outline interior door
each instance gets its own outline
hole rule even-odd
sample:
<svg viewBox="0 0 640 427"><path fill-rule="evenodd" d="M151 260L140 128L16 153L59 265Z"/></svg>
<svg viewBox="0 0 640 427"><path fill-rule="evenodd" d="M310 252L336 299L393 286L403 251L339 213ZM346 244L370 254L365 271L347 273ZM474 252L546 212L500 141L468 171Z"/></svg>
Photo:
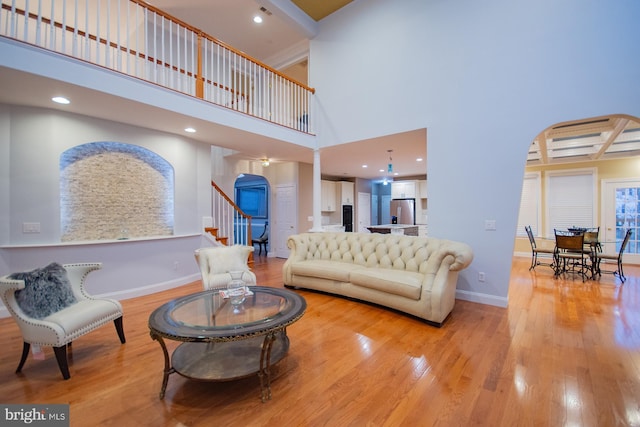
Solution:
<svg viewBox="0 0 640 427"><path fill-rule="evenodd" d="M602 205L603 227L600 231L601 239L604 243L603 250L608 253L617 253L626 229L632 229L632 234L624 256L624 262L635 263L640 263L640 257L638 245L640 228L640 179L620 179L616 180L602 180Z"/></svg>
<svg viewBox="0 0 640 427"><path fill-rule="evenodd" d="M371 225L371 193L366 193L358 192L356 215L358 224L357 231L363 233L368 233L367 227Z"/></svg>
<svg viewBox="0 0 640 427"><path fill-rule="evenodd" d="M297 215L297 204L295 198L295 185L278 185L276 188L276 233L270 236L273 240L275 244L275 256L279 258L288 258L289 254L289 250L287 246L287 238L297 232L297 225L296 221Z"/></svg>

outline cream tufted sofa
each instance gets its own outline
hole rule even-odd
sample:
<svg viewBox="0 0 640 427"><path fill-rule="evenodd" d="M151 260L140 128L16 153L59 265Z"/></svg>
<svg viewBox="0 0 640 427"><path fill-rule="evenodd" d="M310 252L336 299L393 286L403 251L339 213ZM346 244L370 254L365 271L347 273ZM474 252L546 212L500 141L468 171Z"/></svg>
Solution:
<svg viewBox="0 0 640 427"><path fill-rule="evenodd" d="M466 244L442 239L373 233L303 233L289 237L287 243L291 251L282 269L285 286L312 289L362 300L389 307L422 318L440 327L454 306L458 272L470 264L473 257L472 249Z"/></svg>

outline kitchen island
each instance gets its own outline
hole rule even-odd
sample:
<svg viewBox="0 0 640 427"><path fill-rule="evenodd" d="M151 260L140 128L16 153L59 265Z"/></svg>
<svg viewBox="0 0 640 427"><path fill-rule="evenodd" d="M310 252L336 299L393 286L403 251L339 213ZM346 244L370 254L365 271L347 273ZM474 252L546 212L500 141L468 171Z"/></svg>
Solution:
<svg viewBox="0 0 640 427"><path fill-rule="evenodd" d="M382 225L374 225L366 228L372 233L389 234L403 234L409 236L418 236L419 227L417 225L401 224L386 224Z"/></svg>

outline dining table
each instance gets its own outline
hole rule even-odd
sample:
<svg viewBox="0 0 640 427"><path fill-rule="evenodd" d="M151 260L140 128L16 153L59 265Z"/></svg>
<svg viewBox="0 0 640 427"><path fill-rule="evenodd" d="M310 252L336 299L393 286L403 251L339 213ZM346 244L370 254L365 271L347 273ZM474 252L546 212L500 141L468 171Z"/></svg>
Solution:
<svg viewBox="0 0 640 427"><path fill-rule="evenodd" d="M603 247L607 244L613 244L620 243L621 239L608 240L610 239L601 239L599 232L592 233L587 230L592 230L592 228L578 227L569 227L565 230L559 230L557 231L577 234L581 233L585 235L584 242L584 249L589 251L590 268L591 276L589 279L593 280L600 275L600 259L597 254L603 252ZM554 253L557 249L555 242L555 238L553 239L544 238L540 240L549 242L549 248L552 244L554 247Z"/></svg>

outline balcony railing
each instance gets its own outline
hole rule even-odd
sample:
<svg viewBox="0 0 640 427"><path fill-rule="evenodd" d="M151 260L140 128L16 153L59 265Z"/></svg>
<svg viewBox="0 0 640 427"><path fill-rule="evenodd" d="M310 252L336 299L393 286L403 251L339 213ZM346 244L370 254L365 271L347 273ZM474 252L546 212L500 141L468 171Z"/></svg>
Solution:
<svg viewBox="0 0 640 427"><path fill-rule="evenodd" d="M293 80L281 73L191 26L139 0L3 0L0 12L0 35L73 57L190 95L221 106L307 133L313 133L310 110L311 96L315 90Z"/></svg>

